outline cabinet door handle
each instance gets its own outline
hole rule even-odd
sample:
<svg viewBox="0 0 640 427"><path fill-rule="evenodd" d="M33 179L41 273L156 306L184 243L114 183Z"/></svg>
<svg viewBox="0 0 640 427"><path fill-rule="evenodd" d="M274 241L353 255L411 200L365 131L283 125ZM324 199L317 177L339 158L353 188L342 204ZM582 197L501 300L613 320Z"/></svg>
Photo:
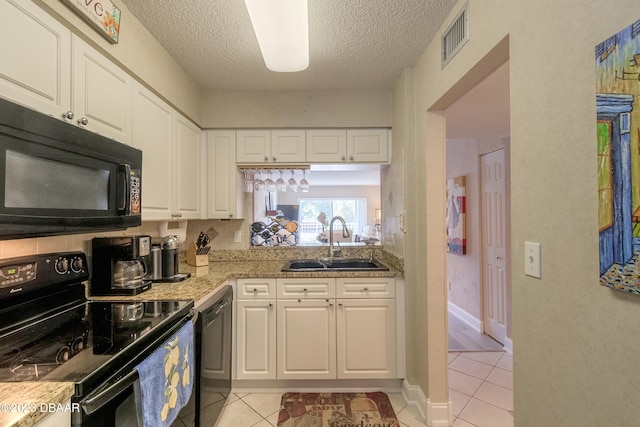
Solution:
<svg viewBox="0 0 640 427"><path fill-rule="evenodd" d="M74 113L72 111L68 111L64 113L63 114L63 118L67 118L65 119L72 120L74 117Z"/></svg>
<svg viewBox="0 0 640 427"><path fill-rule="evenodd" d="M88 123L88 119L85 117L81 117L83 118L77 120L78 124L80 124L84 126L86 126Z"/></svg>

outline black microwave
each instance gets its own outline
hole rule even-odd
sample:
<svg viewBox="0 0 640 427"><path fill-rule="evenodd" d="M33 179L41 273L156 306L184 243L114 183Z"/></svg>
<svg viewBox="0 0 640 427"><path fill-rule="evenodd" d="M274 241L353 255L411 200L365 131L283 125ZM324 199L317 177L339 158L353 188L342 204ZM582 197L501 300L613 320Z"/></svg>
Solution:
<svg viewBox="0 0 640 427"><path fill-rule="evenodd" d="M0 99L0 239L8 239L125 229L141 225L141 184L142 154L140 150L5 100Z"/></svg>

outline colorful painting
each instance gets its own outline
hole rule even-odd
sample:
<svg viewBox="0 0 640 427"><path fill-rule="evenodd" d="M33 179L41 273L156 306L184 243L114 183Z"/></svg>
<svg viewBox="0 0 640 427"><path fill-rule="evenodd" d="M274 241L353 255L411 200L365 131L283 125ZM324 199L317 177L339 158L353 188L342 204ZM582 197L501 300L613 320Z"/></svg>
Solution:
<svg viewBox="0 0 640 427"><path fill-rule="evenodd" d="M465 228L466 206L466 180L464 176L453 178L447 180L447 206L446 221L447 243L447 251L452 254L461 255L466 254L466 232Z"/></svg>
<svg viewBox="0 0 640 427"><path fill-rule="evenodd" d="M640 19L634 23L596 46L595 53L596 72L597 148L598 178L598 214L600 285L640 295L640 82Z"/></svg>
<svg viewBox="0 0 640 427"><path fill-rule="evenodd" d="M70 7L95 27L112 43L116 44L119 40L119 32L121 13L120 9L113 4L110 0L63 0Z"/></svg>

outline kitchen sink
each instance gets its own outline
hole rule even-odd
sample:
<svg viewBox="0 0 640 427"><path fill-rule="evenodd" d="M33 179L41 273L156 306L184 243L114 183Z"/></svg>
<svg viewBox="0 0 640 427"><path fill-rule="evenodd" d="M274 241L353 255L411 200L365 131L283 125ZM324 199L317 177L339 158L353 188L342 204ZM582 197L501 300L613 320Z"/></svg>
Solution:
<svg viewBox="0 0 640 427"><path fill-rule="evenodd" d="M307 271L358 271L388 271L389 269L375 260L363 259L325 259L301 259L288 261L280 271L286 272Z"/></svg>

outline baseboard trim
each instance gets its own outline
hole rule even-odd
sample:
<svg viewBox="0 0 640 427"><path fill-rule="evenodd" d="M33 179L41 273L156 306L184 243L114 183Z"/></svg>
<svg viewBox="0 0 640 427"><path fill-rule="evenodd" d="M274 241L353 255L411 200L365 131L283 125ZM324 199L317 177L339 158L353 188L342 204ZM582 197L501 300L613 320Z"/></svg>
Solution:
<svg viewBox="0 0 640 427"><path fill-rule="evenodd" d="M482 334L483 330L483 324L481 320L466 311L450 301L448 301L448 309L451 313L455 315L476 331Z"/></svg>
<svg viewBox="0 0 640 427"><path fill-rule="evenodd" d="M453 425L453 406L451 401L436 403L429 400L424 394L420 387L411 385L405 379L402 384L402 394L408 405L417 408L422 418L428 426L439 427L448 427Z"/></svg>
<svg viewBox="0 0 640 427"><path fill-rule="evenodd" d="M513 354L513 341L511 338L507 337L506 338L505 342L503 346L505 351L506 351L511 354Z"/></svg>

